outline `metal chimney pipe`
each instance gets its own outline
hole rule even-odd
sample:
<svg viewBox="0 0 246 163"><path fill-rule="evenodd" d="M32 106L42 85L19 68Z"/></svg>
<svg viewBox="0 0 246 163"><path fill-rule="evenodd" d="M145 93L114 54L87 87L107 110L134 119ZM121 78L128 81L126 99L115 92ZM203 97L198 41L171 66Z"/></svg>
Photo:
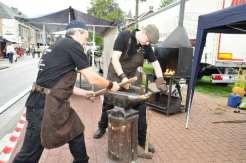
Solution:
<svg viewBox="0 0 246 163"><path fill-rule="evenodd" d="M183 26L184 17L185 5L185 1L187 0L181 0L180 3L179 19L178 26L181 27Z"/></svg>

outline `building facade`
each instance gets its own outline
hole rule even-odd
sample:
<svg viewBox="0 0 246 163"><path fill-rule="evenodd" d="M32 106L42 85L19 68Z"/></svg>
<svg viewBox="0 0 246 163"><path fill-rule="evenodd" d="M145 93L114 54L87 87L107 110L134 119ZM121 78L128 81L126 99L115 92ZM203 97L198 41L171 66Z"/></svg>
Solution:
<svg viewBox="0 0 246 163"><path fill-rule="evenodd" d="M23 21L23 17L25 19L26 17L16 8L11 8L0 2L0 35L3 40L7 40L8 41L17 43L19 47L26 48L32 46L30 45L35 45L43 43L42 42L42 30L30 24ZM1 55L0 57L4 55L3 54ZM1 51L4 52L4 50Z"/></svg>

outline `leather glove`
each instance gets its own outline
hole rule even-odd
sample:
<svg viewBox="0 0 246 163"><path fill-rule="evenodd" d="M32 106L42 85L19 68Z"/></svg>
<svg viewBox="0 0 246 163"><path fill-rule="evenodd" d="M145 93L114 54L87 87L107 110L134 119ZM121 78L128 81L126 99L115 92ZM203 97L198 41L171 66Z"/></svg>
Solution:
<svg viewBox="0 0 246 163"><path fill-rule="evenodd" d="M164 77L159 77L161 78L157 78L155 81L156 86L159 90L163 92L167 92L168 88L167 89L166 81L162 78Z"/></svg>
<svg viewBox="0 0 246 163"><path fill-rule="evenodd" d="M126 84L120 87L123 87L125 89L129 89L131 84L129 83L127 84ZM127 79L129 78L125 77L120 81L123 82L127 82L129 80Z"/></svg>
<svg viewBox="0 0 246 163"><path fill-rule="evenodd" d="M119 84L117 82L113 82L113 85L111 89L110 90L110 91L115 92L119 90L120 88Z"/></svg>

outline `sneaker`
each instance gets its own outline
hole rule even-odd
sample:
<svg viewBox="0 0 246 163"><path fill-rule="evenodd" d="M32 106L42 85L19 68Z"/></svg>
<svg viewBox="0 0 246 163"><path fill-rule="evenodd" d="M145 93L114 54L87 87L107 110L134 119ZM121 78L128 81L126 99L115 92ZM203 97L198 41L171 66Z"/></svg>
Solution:
<svg viewBox="0 0 246 163"><path fill-rule="evenodd" d="M99 127L95 133L94 132L93 138L95 139L99 139L100 138L105 134L106 130L105 129L101 129Z"/></svg>

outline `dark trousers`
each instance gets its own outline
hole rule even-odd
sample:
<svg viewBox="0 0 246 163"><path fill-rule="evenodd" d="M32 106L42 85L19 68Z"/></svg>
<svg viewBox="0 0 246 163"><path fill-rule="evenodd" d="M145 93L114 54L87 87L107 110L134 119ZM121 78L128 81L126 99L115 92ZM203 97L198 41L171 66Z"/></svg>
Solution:
<svg viewBox="0 0 246 163"><path fill-rule="evenodd" d="M38 108L38 109L31 108L27 108L27 112L26 116L28 123L25 135L24 141L22 147L20 151L15 157L13 163L38 163L44 149L44 148L41 144L40 133L41 129L41 125L43 114L43 109ZM88 163L89 156L88 158L87 154L84 139L84 135L83 133L76 137L72 140L68 142L69 144L70 151L73 155L74 159L73 163Z"/></svg>
<svg viewBox="0 0 246 163"><path fill-rule="evenodd" d="M146 137L147 124L146 121L146 106L144 103L140 103L136 105L131 108L139 112L138 127L138 144L142 146L144 146L145 145ZM104 98L102 110L101 118L99 122L98 123L99 128L105 131L108 126L108 116L107 111L113 109L114 107L114 105L110 104L109 99L105 98Z"/></svg>
<svg viewBox="0 0 246 163"><path fill-rule="evenodd" d="M8 53L8 55L9 63L13 63L13 55L15 54L11 53Z"/></svg>
<svg viewBox="0 0 246 163"><path fill-rule="evenodd" d="M38 52L37 51L38 58L40 58L40 54L42 53Z"/></svg>

